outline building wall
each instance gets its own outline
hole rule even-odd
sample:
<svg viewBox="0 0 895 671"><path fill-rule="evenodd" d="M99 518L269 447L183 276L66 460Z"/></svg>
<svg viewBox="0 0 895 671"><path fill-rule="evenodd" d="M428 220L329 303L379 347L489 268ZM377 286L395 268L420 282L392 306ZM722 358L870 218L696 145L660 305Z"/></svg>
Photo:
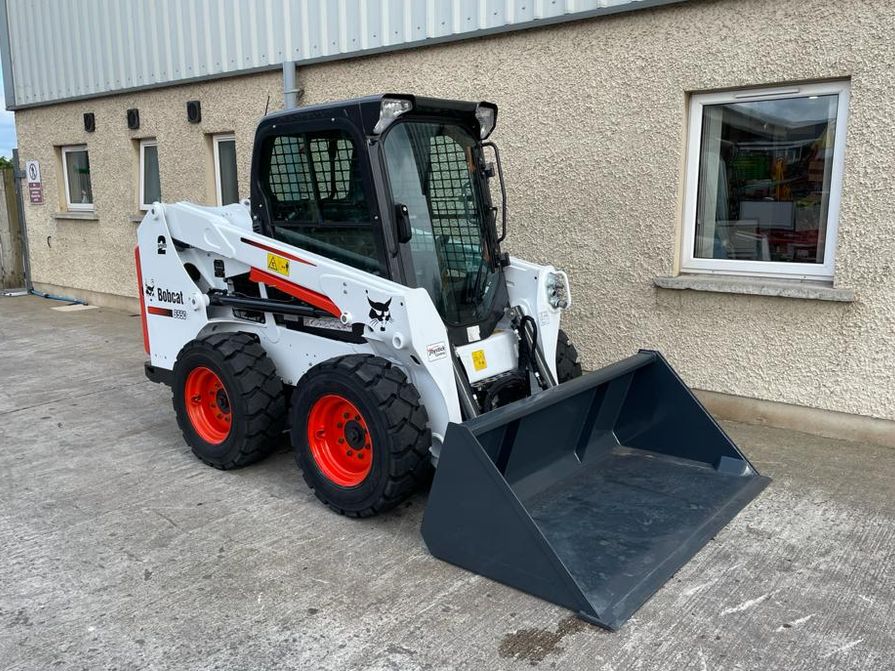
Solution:
<svg viewBox="0 0 895 671"><path fill-rule="evenodd" d="M256 124L263 115L268 95L271 111L282 108L282 84L279 72L188 85L37 108L16 113L17 128L21 158L40 160L45 199L42 205L25 204L34 282L104 294L137 297L133 256L139 212L138 201L139 139L157 138L163 201L190 200L207 204L215 203L212 134L231 132L236 134L241 194L247 195L252 143ZM87 144L89 155L96 220L65 218L65 197L59 146ZM199 99L202 104L202 123L189 124L186 117L186 100ZM140 128L136 132L127 130L126 109L137 108L140 112ZM84 132L83 115L86 111L95 113L96 129L93 133Z"/></svg>
<svg viewBox="0 0 895 671"><path fill-rule="evenodd" d="M891 223L895 200L890 178L895 172L895 91L890 82L895 60L895 6L883 0L843 3L820 0L696 0L680 5L465 42L302 68L299 78L308 103L391 90L445 97L493 100L501 107L495 138L502 150L510 192L510 253L565 268L572 279L575 304L567 321L587 366L596 367L643 347L663 350L689 384L700 389L895 420L895 241ZM857 301L849 303L656 289L653 277L675 273L680 245L688 92L830 79L850 78L852 86L835 283L855 290ZM248 174L251 131L269 92L274 109L281 99L278 73L24 111L17 115L22 157L42 160L48 196L56 191L54 144L88 142L99 222L52 220L55 205L27 206L35 281L133 296L136 288L130 255L135 225L127 220L136 210L136 153L131 137L153 135L159 138L164 199L210 199L211 163L202 133L235 129L244 188ZM186 124L183 103L193 97L203 100L203 124L197 128ZM139 106L145 125L137 135L124 131L124 109ZM80 130L82 111L96 111L98 131L89 137Z"/></svg>

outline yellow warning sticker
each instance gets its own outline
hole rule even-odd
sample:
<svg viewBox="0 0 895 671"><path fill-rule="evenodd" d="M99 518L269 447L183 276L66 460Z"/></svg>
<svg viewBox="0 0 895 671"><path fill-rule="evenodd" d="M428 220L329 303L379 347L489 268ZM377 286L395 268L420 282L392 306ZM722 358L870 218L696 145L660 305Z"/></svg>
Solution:
<svg viewBox="0 0 895 671"><path fill-rule="evenodd" d="M289 260L280 256L268 252L267 257L267 269L270 271L275 272L284 276L289 276Z"/></svg>
<svg viewBox="0 0 895 671"><path fill-rule="evenodd" d="M480 371L487 368L487 364L484 350L477 350L472 352L472 358L475 371Z"/></svg>

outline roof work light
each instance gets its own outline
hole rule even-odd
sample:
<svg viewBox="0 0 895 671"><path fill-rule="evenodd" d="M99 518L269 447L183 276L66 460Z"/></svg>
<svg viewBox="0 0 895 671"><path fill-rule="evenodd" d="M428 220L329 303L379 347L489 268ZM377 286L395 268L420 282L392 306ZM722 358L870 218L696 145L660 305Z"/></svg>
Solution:
<svg viewBox="0 0 895 671"><path fill-rule="evenodd" d="M411 110L413 106L411 100L400 98L392 98L384 97L381 101L379 118L373 130L377 134L381 134L401 115Z"/></svg>
<svg viewBox="0 0 895 671"><path fill-rule="evenodd" d="M496 120L496 106L490 103L482 102L476 107L475 116L479 123L480 127L480 137L483 141L491 134L495 126Z"/></svg>

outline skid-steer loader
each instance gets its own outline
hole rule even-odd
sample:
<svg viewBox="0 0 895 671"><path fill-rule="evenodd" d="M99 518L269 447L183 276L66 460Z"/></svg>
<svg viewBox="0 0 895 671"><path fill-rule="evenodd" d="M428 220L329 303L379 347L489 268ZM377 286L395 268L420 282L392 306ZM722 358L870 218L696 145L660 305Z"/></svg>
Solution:
<svg viewBox="0 0 895 671"><path fill-rule="evenodd" d="M250 200L222 207L154 203L139 227L136 256L149 379L171 385L176 416L185 440L199 459L222 470L243 466L265 456L287 429L305 480L319 498L337 513L363 518L392 508L434 475L421 531L428 548L437 557L570 608L587 620L611 629L619 626L767 484L657 352L647 351L583 376L574 346L560 328L560 315L572 304L568 279L564 272L511 257L500 248L506 234L506 196L498 149L487 139L496 124L497 106L392 94L276 112L260 121L254 142Z"/></svg>

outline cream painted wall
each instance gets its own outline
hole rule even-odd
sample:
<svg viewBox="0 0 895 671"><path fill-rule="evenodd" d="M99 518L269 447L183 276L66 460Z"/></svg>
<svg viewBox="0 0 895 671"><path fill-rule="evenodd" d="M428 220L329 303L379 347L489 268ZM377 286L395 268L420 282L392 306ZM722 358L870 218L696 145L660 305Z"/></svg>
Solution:
<svg viewBox="0 0 895 671"><path fill-rule="evenodd" d="M691 386L713 391L895 420L895 236L893 230L895 155L895 39L895 4L882 0L831 3L827 0L693 0L685 4L460 43L303 68L299 78L309 103L385 91L496 101L501 108L495 140L501 145L509 185L511 253L564 268L571 276L576 304L567 319L588 367L596 367L644 347L661 349ZM850 77L852 89L835 284L857 291L854 304L655 289L653 277L674 272L679 249L688 92ZM27 206L35 282L134 296L135 283L130 255L135 225L127 220L136 210L136 150L130 138L158 136L164 199L211 199L210 152L202 133L236 130L243 190L247 185L252 130L269 92L274 110L281 101L279 73L274 73L18 112L21 157L41 159L48 195L56 192L54 144L89 143L99 222L62 221L49 218L58 205ZM198 128L185 123L184 102L192 97L202 99L204 121ZM125 130L124 109L139 106L144 127L136 134ZM98 132L88 136L81 128L81 112L96 111Z"/></svg>

